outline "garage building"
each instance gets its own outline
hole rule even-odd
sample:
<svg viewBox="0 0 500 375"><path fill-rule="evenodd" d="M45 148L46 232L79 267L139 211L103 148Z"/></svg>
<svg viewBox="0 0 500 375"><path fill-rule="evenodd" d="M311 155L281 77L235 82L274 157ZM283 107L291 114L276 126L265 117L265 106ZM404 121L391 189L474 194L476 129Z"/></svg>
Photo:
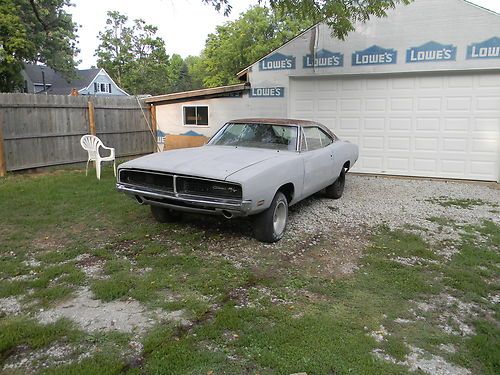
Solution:
<svg viewBox="0 0 500 375"><path fill-rule="evenodd" d="M340 137L359 144L360 157L353 171L363 173L499 181L500 177L500 15L463 0L416 0L408 6L400 6L389 12L386 18L375 18L363 24L357 24L356 29L343 41L333 38L327 25L319 23L237 74L242 84L152 97L146 101L155 106L158 128L166 134L183 134L189 132L210 136L229 119L247 117L285 117L316 120L324 124Z"/></svg>

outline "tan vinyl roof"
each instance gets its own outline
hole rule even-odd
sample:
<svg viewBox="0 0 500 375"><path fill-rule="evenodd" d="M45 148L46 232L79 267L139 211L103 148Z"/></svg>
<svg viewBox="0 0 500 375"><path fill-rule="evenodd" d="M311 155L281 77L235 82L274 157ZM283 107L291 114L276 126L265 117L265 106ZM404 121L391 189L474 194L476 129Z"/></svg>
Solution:
<svg viewBox="0 0 500 375"><path fill-rule="evenodd" d="M292 125L307 126L315 126L319 124L313 121L296 119L274 118L244 118L242 119L235 119L227 122L234 123L248 123L278 125L289 125L294 126Z"/></svg>
<svg viewBox="0 0 500 375"><path fill-rule="evenodd" d="M223 86L212 88L180 92L162 95L154 96L145 99L145 103L152 104L160 102L165 102L184 99L193 98L201 98L222 95L223 94L235 92L242 91L249 88L249 84L245 83L240 84Z"/></svg>

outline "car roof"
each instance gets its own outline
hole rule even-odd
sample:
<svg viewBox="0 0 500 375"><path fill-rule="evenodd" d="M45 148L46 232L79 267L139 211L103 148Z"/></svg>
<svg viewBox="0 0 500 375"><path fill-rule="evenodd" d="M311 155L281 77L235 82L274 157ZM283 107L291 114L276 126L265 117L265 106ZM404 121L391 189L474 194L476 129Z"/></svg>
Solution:
<svg viewBox="0 0 500 375"><path fill-rule="evenodd" d="M227 122L234 123L245 123L274 125L297 126L317 126L322 124L313 121L297 119L273 118L245 118L241 119L236 119Z"/></svg>

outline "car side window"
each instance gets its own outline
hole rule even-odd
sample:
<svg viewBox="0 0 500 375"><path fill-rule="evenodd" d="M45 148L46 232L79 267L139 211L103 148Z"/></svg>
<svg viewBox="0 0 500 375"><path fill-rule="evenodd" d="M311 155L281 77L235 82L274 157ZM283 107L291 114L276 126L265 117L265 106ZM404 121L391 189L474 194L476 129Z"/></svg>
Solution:
<svg viewBox="0 0 500 375"><path fill-rule="evenodd" d="M310 151L319 149L327 146L333 143L333 139L328 135L324 131L317 127L303 127L306 147L302 147L303 150L306 149Z"/></svg>
<svg viewBox="0 0 500 375"><path fill-rule="evenodd" d="M322 147L325 147L333 143L333 139L321 129L318 129L318 130L320 134L320 139Z"/></svg>
<svg viewBox="0 0 500 375"><path fill-rule="evenodd" d="M322 148L321 141L319 130L317 127L304 127L304 133L308 152L309 151L310 151Z"/></svg>

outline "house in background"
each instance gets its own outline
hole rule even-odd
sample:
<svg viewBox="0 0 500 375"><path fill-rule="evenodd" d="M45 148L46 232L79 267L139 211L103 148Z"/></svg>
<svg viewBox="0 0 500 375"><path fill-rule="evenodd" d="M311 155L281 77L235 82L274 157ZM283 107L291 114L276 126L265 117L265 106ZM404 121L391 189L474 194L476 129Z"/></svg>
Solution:
<svg viewBox="0 0 500 375"><path fill-rule="evenodd" d="M80 95L120 96L127 96L129 95L114 82L104 69L96 68L92 69L76 70L75 77L69 81L59 73L48 66L31 64L25 64L22 73L24 80L24 92L28 93L60 95L71 95L73 90Z"/></svg>

